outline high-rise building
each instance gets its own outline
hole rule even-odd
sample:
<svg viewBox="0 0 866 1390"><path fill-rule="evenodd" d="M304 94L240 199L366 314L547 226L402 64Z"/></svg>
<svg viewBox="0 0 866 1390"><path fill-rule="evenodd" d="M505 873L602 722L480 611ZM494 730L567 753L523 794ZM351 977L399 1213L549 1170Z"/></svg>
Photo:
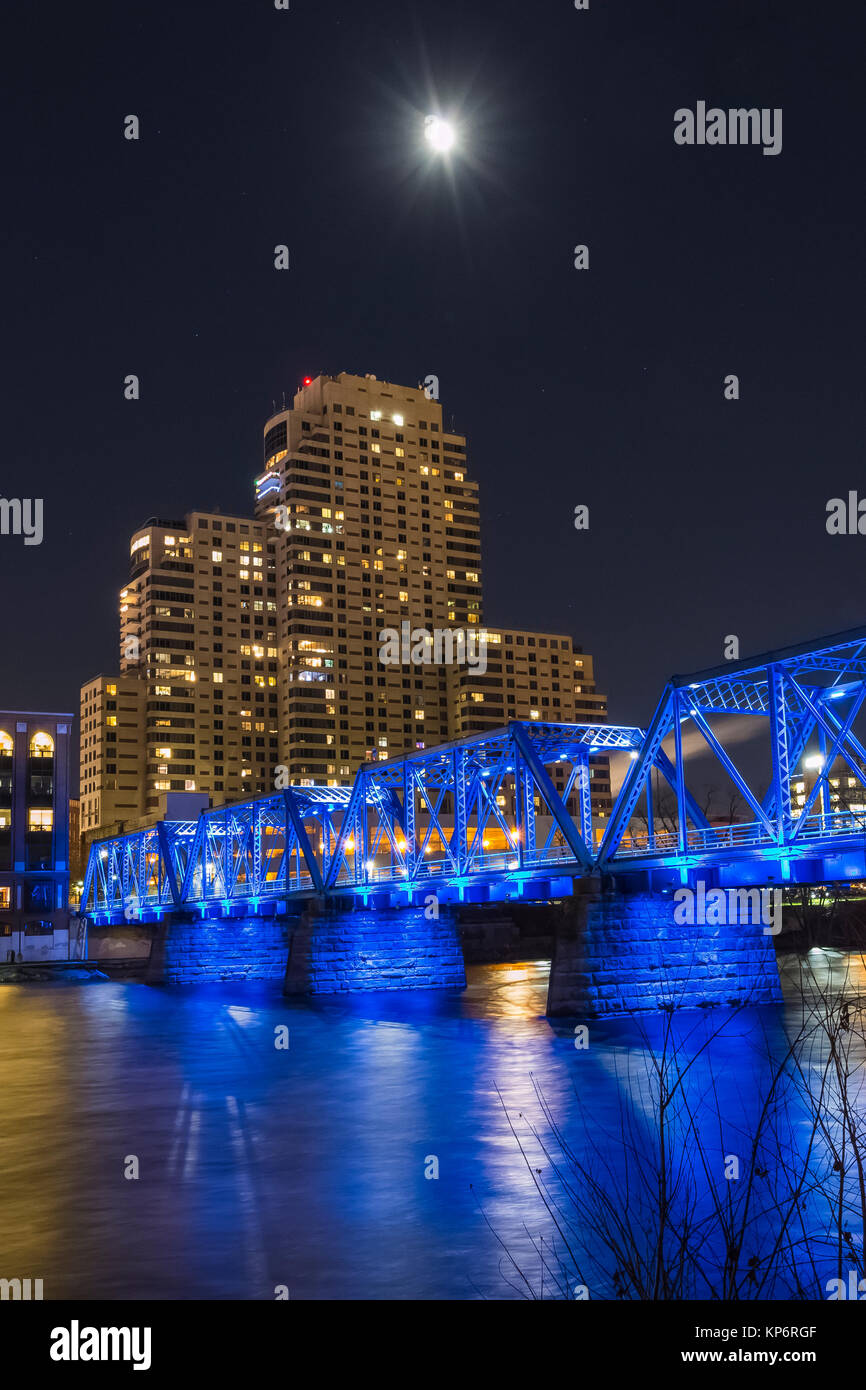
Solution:
<svg viewBox="0 0 866 1390"><path fill-rule="evenodd" d="M451 734L447 669L433 664L381 664L379 632L391 628L480 630L482 618L478 489L466 474L466 437L446 427L441 405L422 390L344 373L306 381L290 407L269 418L264 432L264 469L257 481L257 514L277 537L278 587L285 600L281 642L280 703L283 758L292 781L348 782L360 761L390 757L405 749L445 742Z"/></svg>
<svg viewBox="0 0 866 1390"><path fill-rule="evenodd" d="M147 686L134 675L99 676L85 683L80 692L80 831L83 836L96 827L118 826L138 820L143 814L144 764L145 758L143 711Z"/></svg>
<svg viewBox="0 0 866 1390"><path fill-rule="evenodd" d="M159 813L169 794L207 792L216 803L239 800L272 788L278 757L278 681L276 548L267 526L255 519L196 511L177 521L152 517L131 536L129 580L120 592L120 676L98 676L81 687L81 773L82 833L136 822Z"/></svg>
<svg viewBox="0 0 866 1390"><path fill-rule="evenodd" d="M88 835L159 814L169 793L207 793L217 805L272 790L278 766L292 783L350 784L358 764L449 741L517 718L567 722L606 718L605 696L596 693L591 660L565 635L486 628L483 622L478 484L468 476L466 437L446 425L441 405L422 390L346 373L305 379L291 406L276 412L265 423L263 468L256 480L255 519L194 511L182 520L151 519L131 536L130 578L121 592L120 676L99 676L82 687L81 764L82 833ZM608 790L606 764L599 760L593 797L601 810ZM445 652L455 633L466 634L456 662L442 658ZM427 634L412 660L406 660L406 639Z"/></svg>

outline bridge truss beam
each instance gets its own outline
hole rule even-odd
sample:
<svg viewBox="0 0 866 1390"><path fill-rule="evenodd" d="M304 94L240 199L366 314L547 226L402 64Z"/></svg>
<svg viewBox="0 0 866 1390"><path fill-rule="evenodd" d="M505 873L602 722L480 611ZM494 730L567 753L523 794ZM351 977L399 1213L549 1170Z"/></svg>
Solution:
<svg viewBox="0 0 866 1390"><path fill-rule="evenodd" d="M292 897L350 894L366 900L373 895L484 891L596 872L621 874L657 867L677 869L758 859L846 854L866 847L866 812L858 807L831 809L831 770L842 759L858 789L858 806L866 807L866 747L854 727L866 699L866 628L669 681L647 731L629 726L524 722L359 768L351 787L293 786L241 804L204 811L197 822L165 822L93 845L85 874L83 911L132 921L180 908L228 915L261 909ZM690 779L687 752L692 742L708 754L752 814L746 823L711 824ZM748 719L769 746L770 784L762 788L725 746L730 719ZM629 760L604 834L594 824L590 784L595 760L616 753ZM814 736L820 749L814 784L796 806L792 782ZM673 792L675 811L665 811L659 793L666 786Z"/></svg>

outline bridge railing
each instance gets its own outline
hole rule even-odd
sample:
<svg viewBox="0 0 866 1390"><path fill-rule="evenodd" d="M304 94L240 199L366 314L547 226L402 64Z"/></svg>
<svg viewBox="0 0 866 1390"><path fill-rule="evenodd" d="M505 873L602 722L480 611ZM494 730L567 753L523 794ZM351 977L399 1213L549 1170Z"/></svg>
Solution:
<svg viewBox="0 0 866 1390"><path fill-rule="evenodd" d="M799 835L801 839L817 838L832 835L851 835L866 834L866 813L847 810L827 813L813 813L806 817Z"/></svg>
<svg viewBox="0 0 866 1390"><path fill-rule="evenodd" d="M726 848L740 848L773 843L773 839L761 822L733 823L732 825L707 828L687 827L686 847L688 853L705 852ZM632 832L624 836L614 860L641 855L675 855L679 850L679 835L676 829L652 832Z"/></svg>
<svg viewBox="0 0 866 1390"><path fill-rule="evenodd" d="M689 854L717 851L729 848L733 850L779 845L779 840L760 820L713 827L705 829L688 826L685 847ZM794 817L789 828L783 835L780 848L790 847L796 842L806 843L831 837L866 835L866 813L847 811L810 813L797 831L798 818ZM679 836L676 829L653 832L632 832L624 835L613 861L643 856L676 855L679 851Z"/></svg>
<svg viewBox="0 0 866 1390"><path fill-rule="evenodd" d="M368 861L365 867L364 886L400 885L407 887L439 880L446 882L467 882L473 879L480 881L497 876L514 876L520 872L551 868L561 872L578 868L572 850L566 844L555 844L547 847L530 850L510 850L480 851L474 859L471 871L464 876L460 875L450 857L441 855L425 856L417 863L411 876L408 866L386 862Z"/></svg>

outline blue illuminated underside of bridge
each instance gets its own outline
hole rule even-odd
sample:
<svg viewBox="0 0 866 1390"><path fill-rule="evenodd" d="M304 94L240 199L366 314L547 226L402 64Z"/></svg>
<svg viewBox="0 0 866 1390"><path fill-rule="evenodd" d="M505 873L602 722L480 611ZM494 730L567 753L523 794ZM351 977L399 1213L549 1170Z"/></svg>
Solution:
<svg viewBox="0 0 866 1390"><path fill-rule="evenodd" d="M196 822L162 821L145 830L99 842L90 847L81 908L97 921L149 921L165 912L192 909L204 916L271 915L294 898L328 895L398 903L422 902L428 893L453 900L560 896L570 891L570 879L588 874L655 875L659 885L712 869L729 882L848 880L865 876L866 814L830 808L829 777L841 758L866 804L866 749L853 730L866 694L866 628L669 681L648 729L602 724L523 723L359 768L352 787L295 786L236 805L203 812ZM748 823L711 826L689 788L682 739L685 725L693 729L752 814ZM761 722L771 753L771 786L761 796L724 749L719 731L724 716L749 716ZM602 837L592 821L591 758L618 753L629 756L629 765ZM816 739L824 762L802 807L792 805L792 783L810 740ZM656 828L652 782L668 785L678 807L673 831ZM634 832L632 819L640 803L645 830ZM564 776L560 792L551 773L557 766Z"/></svg>

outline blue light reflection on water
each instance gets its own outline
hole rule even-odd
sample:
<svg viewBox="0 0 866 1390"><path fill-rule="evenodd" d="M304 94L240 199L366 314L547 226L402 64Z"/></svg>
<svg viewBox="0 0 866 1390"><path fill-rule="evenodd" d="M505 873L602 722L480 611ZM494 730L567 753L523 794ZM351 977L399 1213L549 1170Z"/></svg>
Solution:
<svg viewBox="0 0 866 1390"><path fill-rule="evenodd" d="M486 1221L511 1245L543 1227L545 1215L502 1108L517 1127L542 1123L534 1083L570 1134L620 1132L623 1117L649 1111L643 1079L664 1020L591 1024L589 1050L576 1051L572 1025L544 1019L547 966L541 964L472 967L465 993L377 994L300 1002L284 1000L275 987L244 984L157 990L123 982L82 987L8 986L0 990L0 1031L4 1044L4 1104L0 1109L0 1243L6 1268L45 1279L46 1297L273 1298L274 1285L287 1284L292 1298L458 1298L511 1296L497 1269L501 1251ZM692 1013L675 1022L684 1049L698 1058L688 1079L692 1098L707 1101L704 1142L720 1162L752 1124L767 1077L766 1048L783 1049L794 1011L769 1008L732 1017L707 1058L699 1057L701 1039L721 1016ZM133 1154L140 1164L138 1181L124 1179L124 1160ZM275 1028L290 1029L289 1050L274 1047ZM424 1179L425 1160L438 1158L439 1180Z"/></svg>

